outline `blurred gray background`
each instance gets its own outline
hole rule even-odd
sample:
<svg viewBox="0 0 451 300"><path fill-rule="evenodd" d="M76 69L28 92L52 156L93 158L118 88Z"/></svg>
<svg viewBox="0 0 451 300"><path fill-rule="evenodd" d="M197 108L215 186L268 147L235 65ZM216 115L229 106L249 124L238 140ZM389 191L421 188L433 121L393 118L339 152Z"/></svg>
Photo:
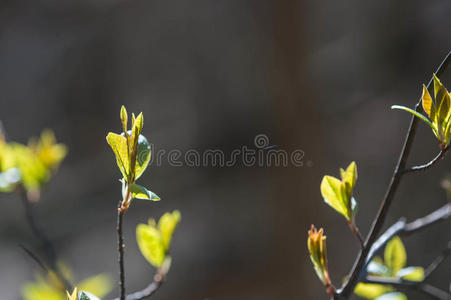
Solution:
<svg viewBox="0 0 451 300"><path fill-rule="evenodd" d="M135 241L135 226L176 207L183 215L172 244L173 264L167 281L154 299L260 299L327 299L308 258L306 246L307 230L312 223L325 228L328 236L329 263L334 282L339 285L352 264L359 247L343 219L323 203L318 188L323 174L338 176L338 169L355 160L358 164L359 177L355 193L359 206L357 221L362 231L366 233L381 201L398 156L410 117L407 113L389 110L392 104L413 106L420 96L421 84L428 80L441 60L451 48L451 3L445 0L415 1L384 0L376 1L310 1L242 0L238 1L86 0L5 0L0 3L0 117L11 140L22 142L46 128L54 129L57 139L69 147L69 153L36 208L37 217L56 247L60 256L73 270L78 280L104 271L117 278L115 221L116 204L120 195L119 172L105 138L108 131L120 132L119 109L123 103L130 112L143 112L145 116L144 135L159 149L199 150L218 149L228 153L245 145L252 147L256 134L266 134L272 143L287 151L298 149L305 151L304 167L195 167L151 166L139 181L163 197L160 203L135 201L125 218L127 291L141 290L152 278L154 270L140 254ZM20 199L16 195L0 194L0 287L2 299L19 299L22 283L32 280L38 266L18 248L19 242L33 248L38 243L24 220ZM425 174L410 175L403 180L386 225L405 215L410 220L426 214L447 202L439 181L450 171L450 159ZM451 239L448 221L404 241L408 248L408 264L426 266ZM410 163L423 163L435 156L438 148L430 130L421 124ZM451 277L449 261L431 279L437 285L446 290ZM451 87L450 70L441 80ZM411 293L408 299L426 299L421 295Z"/></svg>

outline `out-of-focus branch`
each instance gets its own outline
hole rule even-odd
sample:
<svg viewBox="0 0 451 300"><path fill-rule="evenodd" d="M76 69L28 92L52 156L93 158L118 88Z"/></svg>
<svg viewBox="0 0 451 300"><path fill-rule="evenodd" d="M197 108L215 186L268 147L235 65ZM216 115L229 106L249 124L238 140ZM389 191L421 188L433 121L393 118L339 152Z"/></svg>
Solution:
<svg viewBox="0 0 451 300"><path fill-rule="evenodd" d="M424 229L430 226L445 220L451 217L451 202L445 205L426 216L409 223L406 223L404 218L400 220L388 228L385 233L381 235L371 248L366 259L365 268L369 263L373 259L377 252L381 250L394 236L399 235L404 236L412 234L416 232ZM365 276L366 272L362 272L361 277Z"/></svg>
<svg viewBox="0 0 451 300"><path fill-rule="evenodd" d="M147 287L142 290L133 293L126 296L125 299L128 300L139 300L144 299L151 296L155 294L164 282L164 277L157 273L154 277L154 281L147 286ZM112 300L121 300L118 298L116 298Z"/></svg>
<svg viewBox="0 0 451 300"><path fill-rule="evenodd" d="M57 263L57 256L55 248L51 241L37 223L30 200L28 199L27 194L24 188L21 186L17 188L24 207L26 219L34 235L40 240L42 249L44 254L45 254L48 267L31 251L23 246L20 247L26 252L46 270L52 270L58 278L66 288L68 290L72 290L72 285L66 277L62 273Z"/></svg>

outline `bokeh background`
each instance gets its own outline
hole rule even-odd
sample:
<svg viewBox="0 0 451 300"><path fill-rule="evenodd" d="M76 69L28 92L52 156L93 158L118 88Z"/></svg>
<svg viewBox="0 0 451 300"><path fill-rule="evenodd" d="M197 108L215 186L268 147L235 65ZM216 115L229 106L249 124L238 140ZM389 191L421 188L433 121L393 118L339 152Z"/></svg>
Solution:
<svg viewBox="0 0 451 300"><path fill-rule="evenodd" d="M140 181L162 197L160 203L134 202L125 219L127 290L141 290L152 278L154 270L140 254L135 241L135 226L176 207L182 212L182 222L175 235L172 248L173 264L167 281L154 299L260 299L327 299L311 265L306 249L307 230L312 223L325 227L328 237L330 267L334 281L339 284L352 265L358 246L342 218L323 203L318 189L323 174L338 175L338 169L353 160L358 162L359 178L355 193L360 206L357 221L365 234L379 205L394 167L410 117L407 113L390 111L391 104L413 106L420 96L421 84L427 81L451 46L451 2L443 0L318 1L232 0L227 1L185 0L170 1L158 0L4 0L0 5L0 115L9 139L22 142L46 128L53 128L58 140L69 146L69 153L35 209L40 223L55 244L60 256L81 279L104 271L117 278L115 220L115 207L120 194L119 173L105 138L108 131L120 132L119 106L125 104L128 110L145 114L144 133L157 149L199 150L218 149L228 153L245 145L252 148L256 134L266 134L272 143L285 150L301 149L305 153L303 167L245 167L242 163L231 167L174 167L165 162L160 166L152 165ZM39 268L17 245L36 247L38 243L25 222L22 204L17 196L3 193L0 197L0 287L2 299L20 299L20 289L24 282L30 281ZM447 159L426 174L411 175L403 180L386 225L405 215L410 220L423 215L447 202L439 182L451 169ZM448 222L406 239L410 264L426 266L451 239ZM410 163L427 162L439 150L427 126L420 126ZM449 263L442 266L431 280L445 290L451 277ZM449 71L441 80L451 86L451 76ZM422 295L411 293L408 299L425 299Z"/></svg>

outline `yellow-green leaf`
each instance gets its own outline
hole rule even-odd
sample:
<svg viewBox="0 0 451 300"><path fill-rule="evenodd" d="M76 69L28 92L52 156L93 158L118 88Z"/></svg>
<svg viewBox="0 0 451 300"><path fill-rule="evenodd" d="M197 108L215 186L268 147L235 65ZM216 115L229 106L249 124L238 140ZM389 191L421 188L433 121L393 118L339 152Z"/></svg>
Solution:
<svg viewBox="0 0 451 300"><path fill-rule="evenodd" d="M137 184L130 184L129 186L129 190L132 194L133 198L146 200L159 201L161 200L159 196L142 186Z"/></svg>
<svg viewBox="0 0 451 300"><path fill-rule="evenodd" d="M128 117L126 109L124 105L121 106L120 117L123 128L123 132L127 132L127 127Z"/></svg>
<svg viewBox="0 0 451 300"><path fill-rule="evenodd" d="M136 230L137 242L140 250L142 254L150 263L156 267L159 267L163 264L166 254L165 248L163 242L162 237L158 229L152 226L152 221L150 225L143 224L139 224Z"/></svg>
<svg viewBox="0 0 451 300"><path fill-rule="evenodd" d="M385 265L390 269L392 274L395 274L406 265L407 256L405 248L401 240L397 235L393 239L388 242L385 248L384 255Z"/></svg>
<svg viewBox="0 0 451 300"><path fill-rule="evenodd" d="M106 138L108 143L112 149L115 154L118 166L124 178L128 180L129 176L128 173L130 166L128 151L127 143L127 139L123 136L110 132Z"/></svg>
<svg viewBox="0 0 451 300"><path fill-rule="evenodd" d="M325 202L333 208L339 213L343 215L347 220L351 220L351 212L350 208L348 204L348 199L344 198L345 191L343 191L344 186L341 181L334 177L326 175L324 176L320 187L322 196Z"/></svg>
<svg viewBox="0 0 451 300"><path fill-rule="evenodd" d="M374 299L394 290L393 289L392 287L387 285L374 284L364 283L358 283L355 289L354 288L354 293L360 297L367 299Z"/></svg>
<svg viewBox="0 0 451 300"><path fill-rule="evenodd" d="M78 288L82 291L85 291L93 294L101 298L105 296L112 290L113 286L112 280L111 279L109 275L105 274L100 274L95 276L88 278L77 284Z"/></svg>
<svg viewBox="0 0 451 300"><path fill-rule="evenodd" d="M180 222L181 216L179 211L176 210L171 213L165 213L159 220L158 224L158 228L161 234L162 238L163 244L167 252L169 250L170 244L172 237L174 231L179 222Z"/></svg>
<svg viewBox="0 0 451 300"><path fill-rule="evenodd" d="M405 294L398 292L392 292L394 293L389 293L381 296L375 299L378 300L408 300L407 296Z"/></svg>
<svg viewBox="0 0 451 300"><path fill-rule="evenodd" d="M419 282L423 281L424 277L424 268L420 267L408 267L399 270L396 275L400 278L404 280L410 281Z"/></svg>
<svg viewBox="0 0 451 300"><path fill-rule="evenodd" d="M352 192L356 182L357 178L357 167L355 161L351 162L342 176L342 181L344 182L346 191L347 198L350 199L352 196Z"/></svg>
<svg viewBox="0 0 451 300"><path fill-rule="evenodd" d="M434 120L435 118L435 114L436 108L435 110L435 105L425 85L423 85L422 97L421 98L422 102L422 106L424 110L431 120Z"/></svg>

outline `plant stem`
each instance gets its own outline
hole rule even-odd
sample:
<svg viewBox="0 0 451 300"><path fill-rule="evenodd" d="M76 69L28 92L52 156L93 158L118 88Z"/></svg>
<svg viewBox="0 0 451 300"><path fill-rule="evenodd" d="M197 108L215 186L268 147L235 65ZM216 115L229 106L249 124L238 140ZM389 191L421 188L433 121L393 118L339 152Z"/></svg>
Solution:
<svg viewBox="0 0 451 300"><path fill-rule="evenodd" d="M376 240L381 230L403 174L402 172L405 168L412 146L416 131L418 120L415 116L412 116L403 147L401 152L391 180L383 200L369 232L364 247L360 252L347 279L342 288L337 294L336 299L349 297L358 281L360 274L365 266L366 260L372 246ZM449 62L451 55L451 50L446 56L435 73L439 77L445 70ZM420 108L421 100L415 105L415 110L419 112ZM432 86L433 79L431 79L428 84L427 88L430 89Z"/></svg>
<svg viewBox="0 0 451 300"><path fill-rule="evenodd" d="M117 227L118 247L118 251L119 273L119 284L120 296L120 300L125 300L125 281L124 260L124 250L125 246L124 244L122 227L123 221L123 213L120 209L122 201L119 201L119 205L117 215Z"/></svg>
<svg viewBox="0 0 451 300"><path fill-rule="evenodd" d="M57 264L57 256L55 248L51 241L37 223L33 210L32 206L25 190L22 186L19 186L17 190L20 195L24 207L26 219L34 235L40 240L42 249L47 259L48 267L43 268L48 271L52 270L67 290L72 290L72 285L66 277L62 273L60 269ZM39 260L38 256L28 249L23 246L20 247L35 260L41 267L45 265Z"/></svg>

